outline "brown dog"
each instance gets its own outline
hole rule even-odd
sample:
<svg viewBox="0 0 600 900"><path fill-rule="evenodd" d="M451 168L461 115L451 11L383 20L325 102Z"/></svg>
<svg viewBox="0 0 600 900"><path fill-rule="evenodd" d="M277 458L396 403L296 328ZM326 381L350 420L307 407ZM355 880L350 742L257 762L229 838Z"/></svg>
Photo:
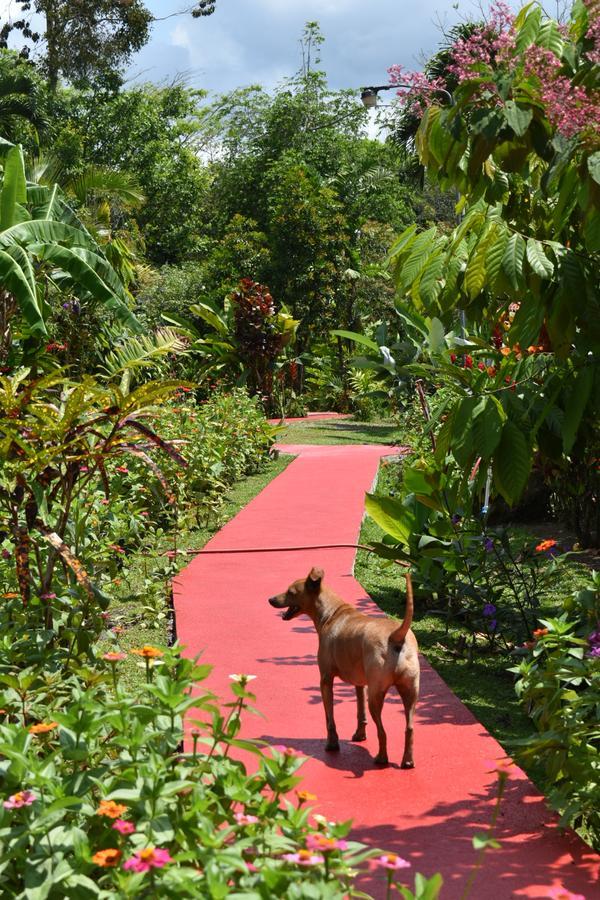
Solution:
<svg viewBox="0 0 600 900"><path fill-rule="evenodd" d="M419 691L419 666L417 641L410 628L413 616L413 600L411 579L407 573L407 600L405 618L401 625L388 618L372 618L361 613L322 584L324 574L321 569L313 568L307 578L293 582L286 592L269 599L270 606L285 610L282 617L286 622L304 613L312 619L319 637L318 658L321 692L326 716L327 734L326 750L339 751L339 741L334 719L333 682L335 677L356 686L357 708L357 729L351 740L363 742L366 738L365 686L367 686L369 710L377 728L379 747L375 762L380 765L388 765L387 738L382 722L382 709L385 696L392 684L396 687L403 701L406 717L405 741L402 768L413 768L413 719Z"/></svg>

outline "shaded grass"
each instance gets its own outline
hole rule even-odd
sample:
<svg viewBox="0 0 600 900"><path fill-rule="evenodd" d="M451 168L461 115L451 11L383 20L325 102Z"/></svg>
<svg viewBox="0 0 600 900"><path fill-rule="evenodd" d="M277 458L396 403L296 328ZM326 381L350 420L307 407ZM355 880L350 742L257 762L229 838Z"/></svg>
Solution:
<svg viewBox="0 0 600 900"><path fill-rule="evenodd" d="M217 515L212 521L199 524L191 522L189 514L182 517L168 529L154 531L150 528L143 548L129 556L127 574L118 580L109 609L109 626L123 629L117 637L109 629L104 633L100 652L117 649L125 651L148 644L163 647L169 642L170 585L172 578L192 561L193 555L185 551L201 549L221 527L238 513L293 461L293 456L285 455L269 462L263 471L246 477L228 490ZM145 679L145 662L129 655L120 665L120 673L126 686L134 686ZM171 560L164 554L175 549L177 554Z"/></svg>
<svg viewBox="0 0 600 900"><path fill-rule="evenodd" d="M319 420L312 423L292 423L285 426L277 439L279 444L314 444L318 445L337 444L401 444L406 438L402 428L395 422L388 420L373 422L360 422L350 419L342 420Z"/></svg>

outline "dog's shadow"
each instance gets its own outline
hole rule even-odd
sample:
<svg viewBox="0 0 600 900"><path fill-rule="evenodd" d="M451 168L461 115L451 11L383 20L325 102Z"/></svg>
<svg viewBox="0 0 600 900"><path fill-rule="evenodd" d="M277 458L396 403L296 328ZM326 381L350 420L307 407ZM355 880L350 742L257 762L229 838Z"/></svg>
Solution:
<svg viewBox="0 0 600 900"><path fill-rule="evenodd" d="M317 658L315 654L307 654L303 656L276 656L265 658L257 658L257 662L262 663L285 666L317 666Z"/></svg>
<svg viewBox="0 0 600 900"><path fill-rule="evenodd" d="M363 743L355 743L341 739L340 744L340 750L335 752L329 752L325 750L325 739L298 738L264 734L259 738L272 745L284 745L294 750L298 753L321 762L329 768L348 773L346 777L351 778L362 778L366 772L370 772L379 768L374 762L373 757L367 748ZM387 768L403 771L398 763L390 762Z"/></svg>

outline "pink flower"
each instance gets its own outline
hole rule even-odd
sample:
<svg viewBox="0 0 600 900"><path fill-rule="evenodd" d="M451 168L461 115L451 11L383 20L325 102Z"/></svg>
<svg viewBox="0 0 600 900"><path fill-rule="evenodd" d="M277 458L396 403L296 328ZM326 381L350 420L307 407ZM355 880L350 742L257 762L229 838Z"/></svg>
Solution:
<svg viewBox="0 0 600 900"><path fill-rule="evenodd" d="M307 848L310 850L324 852L331 852L335 850L344 851L348 849L348 845L346 841L328 837L320 833L309 834L306 841Z"/></svg>
<svg viewBox="0 0 600 900"><path fill-rule="evenodd" d="M320 864L324 862L324 857L320 855L312 853L308 850L299 850L298 852L285 854L281 858L288 862L304 866L311 866Z"/></svg>
<svg viewBox="0 0 600 900"><path fill-rule="evenodd" d="M119 465L121 466L116 466L115 469L116 471L125 474L127 474L129 471L127 467L123 465Z"/></svg>
<svg viewBox="0 0 600 900"><path fill-rule="evenodd" d="M410 867L410 863L397 855L392 853L388 853L374 859L373 862L375 866L382 867L391 870L398 870Z"/></svg>
<svg viewBox="0 0 600 900"><path fill-rule="evenodd" d="M300 756L303 754L300 754L292 748L288 747L284 745L274 745L271 749L286 756L291 758Z"/></svg>
<svg viewBox="0 0 600 900"><path fill-rule="evenodd" d="M135 832L135 828L134 824L128 821L122 819L118 819L112 826L112 829L118 831L122 835L129 835Z"/></svg>
<svg viewBox="0 0 600 900"><path fill-rule="evenodd" d="M104 653L102 658L106 661L111 662L116 662L121 661L127 658L127 654L123 652L111 652Z"/></svg>
<svg viewBox="0 0 600 900"><path fill-rule="evenodd" d="M258 817L240 812L237 812L234 817L238 825L245 826L250 825L257 824L259 821Z"/></svg>
<svg viewBox="0 0 600 900"><path fill-rule="evenodd" d="M137 852L124 863L123 868L138 873L143 873L148 871L153 868L161 868L174 861L167 850L158 848L148 847Z"/></svg>
<svg viewBox="0 0 600 900"><path fill-rule="evenodd" d="M6 800L3 803L4 808L9 809L16 809L32 805L36 799L35 794L29 790L25 790L12 795Z"/></svg>
<svg viewBox="0 0 600 900"><path fill-rule="evenodd" d="M554 887L547 889L547 895L548 900L585 900L584 895L572 893L566 889L560 886L554 886Z"/></svg>

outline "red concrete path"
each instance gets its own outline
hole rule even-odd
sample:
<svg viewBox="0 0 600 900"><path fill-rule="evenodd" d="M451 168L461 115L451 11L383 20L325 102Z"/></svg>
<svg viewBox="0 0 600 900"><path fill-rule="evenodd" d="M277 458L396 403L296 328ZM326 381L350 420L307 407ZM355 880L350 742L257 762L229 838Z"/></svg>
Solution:
<svg viewBox="0 0 600 900"><path fill-rule="evenodd" d="M367 744L350 744L348 740L355 726L354 688L338 684L336 715L342 745L340 754L324 753L324 723L315 653L317 641L312 625L306 617L285 624L266 601L316 564L325 568L326 581L347 600L374 613L379 612L352 576L353 550L324 550L197 557L176 579L175 596L178 637L192 655L204 649L204 659L215 666L209 686L229 699L228 674L242 672L258 675L252 686L267 721L248 716L245 734L293 747L311 757L303 768L304 788L318 795L320 812L332 819L353 819L356 839L400 853L425 875L441 870L445 881L443 900L458 900L475 857L470 838L487 827L495 797L495 776L490 774L488 761L503 757L502 749L425 662L415 735L415 770L399 769L404 723L397 697L389 696L384 713L392 765L383 771L374 767L371 758L375 750L374 727L370 723ZM282 447L300 456L211 540L210 548L275 547L354 542L359 534L365 491L372 485L380 459L390 448L371 446ZM572 834L560 834L539 793L520 769L512 767L497 831L502 849L489 853L475 885L471 900L507 900L514 897L547 898L549 887L561 885L590 899L600 897L598 858Z"/></svg>

